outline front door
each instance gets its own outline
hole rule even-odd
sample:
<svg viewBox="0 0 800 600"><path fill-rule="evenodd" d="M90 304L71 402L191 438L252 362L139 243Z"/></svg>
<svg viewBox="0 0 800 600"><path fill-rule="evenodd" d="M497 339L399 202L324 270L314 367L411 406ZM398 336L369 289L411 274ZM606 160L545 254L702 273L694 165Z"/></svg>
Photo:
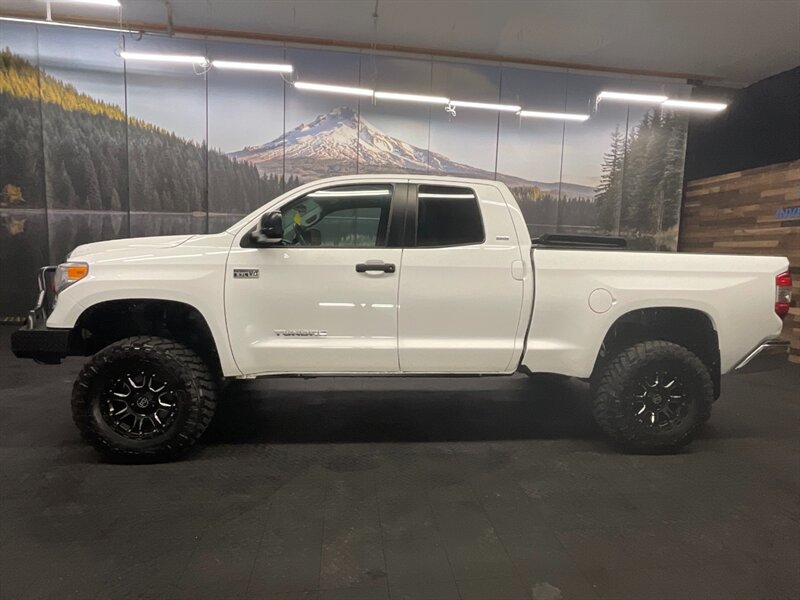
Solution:
<svg viewBox="0 0 800 600"><path fill-rule="evenodd" d="M266 247L242 247L236 242L229 257L226 274L225 303L230 340L237 365L246 374L283 373L382 373L398 371L397 306L401 256L401 226L407 191L406 184L363 184L321 188L287 201L281 208L284 233L282 244Z"/></svg>

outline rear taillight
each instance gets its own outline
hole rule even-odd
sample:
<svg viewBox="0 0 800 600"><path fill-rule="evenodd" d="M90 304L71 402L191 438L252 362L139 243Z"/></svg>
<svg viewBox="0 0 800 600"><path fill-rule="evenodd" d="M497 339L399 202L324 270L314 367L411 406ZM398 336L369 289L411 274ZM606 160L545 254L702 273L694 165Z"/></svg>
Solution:
<svg viewBox="0 0 800 600"><path fill-rule="evenodd" d="M775 297L775 312L781 319L785 318L789 311L791 301L792 287L792 281L790 273L787 271L776 276L775 281L776 290Z"/></svg>

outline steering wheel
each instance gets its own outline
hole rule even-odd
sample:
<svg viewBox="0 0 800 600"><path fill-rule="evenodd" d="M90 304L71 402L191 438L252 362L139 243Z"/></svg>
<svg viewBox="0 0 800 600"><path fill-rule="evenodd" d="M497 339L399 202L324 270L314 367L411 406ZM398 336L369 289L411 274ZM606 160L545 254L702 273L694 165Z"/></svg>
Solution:
<svg viewBox="0 0 800 600"><path fill-rule="evenodd" d="M300 245L306 246L309 245L303 233L303 228L298 224L295 228L295 245L299 239Z"/></svg>

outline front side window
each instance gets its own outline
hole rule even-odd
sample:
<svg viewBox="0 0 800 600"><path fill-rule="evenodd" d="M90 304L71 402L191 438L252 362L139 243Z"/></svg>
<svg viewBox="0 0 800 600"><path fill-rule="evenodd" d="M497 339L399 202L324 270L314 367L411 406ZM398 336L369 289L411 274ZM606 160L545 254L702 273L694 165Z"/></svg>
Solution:
<svg viewBox="0 0 800 600"><path fill-rule="evenodd" d="M393 189L391 185L368 185L339 186L313 191L281 208L283 221L284 241L285 245L328 247L386 247L390 209Z"/></svg>
<svg viewBox="0 0 800 600"><path fill-rule="evenodd" d="M451 246L482 243L485 238L480 210L475 192L468 188L452 186L420 185L418 189L418 205L416 245L420 247Z"/></svg>

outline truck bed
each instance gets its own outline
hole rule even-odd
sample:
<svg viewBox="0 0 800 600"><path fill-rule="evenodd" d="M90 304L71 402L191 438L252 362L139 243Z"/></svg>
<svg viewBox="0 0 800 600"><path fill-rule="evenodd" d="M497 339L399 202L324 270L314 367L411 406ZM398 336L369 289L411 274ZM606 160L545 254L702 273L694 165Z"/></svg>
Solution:
<svg viewBox="0 0 800 600"><path fill-rule="evenodd" d="M775 276L789 268L787 259L779 257L640 252L590 249L534 247L530 250L533 267L534 305L522 365L533 372L556 372L578 377L589 377L606 334L617 320L632 311L673 307L699 311L709 316L719 339L721 372L726 373L763 340L780 334L783 321L774 313L775 291Z"/></svg>

